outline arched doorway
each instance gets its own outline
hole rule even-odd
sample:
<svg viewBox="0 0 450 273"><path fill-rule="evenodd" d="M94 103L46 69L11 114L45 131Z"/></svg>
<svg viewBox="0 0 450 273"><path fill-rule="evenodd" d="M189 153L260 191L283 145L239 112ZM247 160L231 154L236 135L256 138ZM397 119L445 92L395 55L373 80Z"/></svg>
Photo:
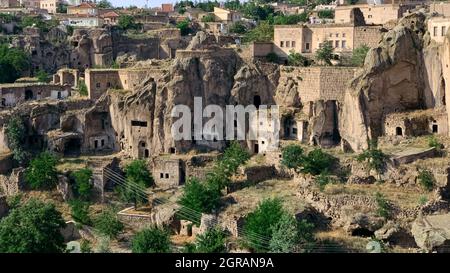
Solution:
<svg viewBox="0 0 450 273"><path fill-rule="evenodd" d="M255 95L253 99L253 103L258 110L261 104L261 97L259 95Z"/></svg>

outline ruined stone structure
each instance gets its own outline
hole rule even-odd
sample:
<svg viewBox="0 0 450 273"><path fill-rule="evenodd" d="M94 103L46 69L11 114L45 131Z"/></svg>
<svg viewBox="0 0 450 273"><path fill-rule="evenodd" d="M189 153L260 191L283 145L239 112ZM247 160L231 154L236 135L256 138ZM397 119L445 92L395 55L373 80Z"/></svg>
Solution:
<svg viewBox="0 0 450 273"><path fill-rule="evenodd" d="M64 86L52 84L40 83L16 83L12 84L0 84L0 108L13 107L17 105L26 101L45 99L49 98L54 99L63 99L69 97L71 92L69 86Z"/></svg>
<svg viewBox="0 0 450 273"><path fill-rule="evenodd" d="M417 6L414 4L379 4L374 5L368 4L353 5L349 5L339 6L335 8L335 23L347 23L351 22L352 18L352 13L354 9L358 9L363 13L364 19L367 24L384 24L392 20L397 20L401 18L410 10L414 9Z"/></svg>

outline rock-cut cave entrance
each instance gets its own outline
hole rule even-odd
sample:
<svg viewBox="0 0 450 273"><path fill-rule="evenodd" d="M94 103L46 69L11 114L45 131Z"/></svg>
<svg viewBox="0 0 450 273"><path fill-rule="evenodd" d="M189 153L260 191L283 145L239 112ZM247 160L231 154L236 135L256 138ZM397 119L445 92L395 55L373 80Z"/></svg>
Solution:
<svg viewBox="0 0 450 273"><path fill-rule="evenodd" d="M64 146L64 155L67 156L78 156L80 155L80 151L81 143L80 139L79 139L74 138L67 141Z"/></svg>

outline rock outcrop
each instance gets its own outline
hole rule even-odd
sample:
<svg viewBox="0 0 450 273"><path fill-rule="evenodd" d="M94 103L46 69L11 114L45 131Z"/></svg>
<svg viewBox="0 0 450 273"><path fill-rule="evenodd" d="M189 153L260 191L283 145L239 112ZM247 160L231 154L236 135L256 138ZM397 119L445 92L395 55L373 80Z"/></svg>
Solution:
<svg viewBox="0 0 450 273"><path fill-rule="evenodd" d="M423 249L429 251L438 251L436 252L446 251L450 245L450 214L445 214L441 215L435 215L425 216L419 215L419 217L413 222L412 226L411 231L418 246Z"/></svg>

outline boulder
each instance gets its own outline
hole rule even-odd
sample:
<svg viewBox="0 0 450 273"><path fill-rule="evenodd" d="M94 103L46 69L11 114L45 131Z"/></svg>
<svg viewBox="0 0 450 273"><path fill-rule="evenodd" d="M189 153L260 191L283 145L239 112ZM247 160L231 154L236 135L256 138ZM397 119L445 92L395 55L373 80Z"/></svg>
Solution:
<svg viewBox="0 0 450 273"><path fill-rule="evenodd" d="M448 252L448 248L450 245L450 213L445 214L424 216L419 215L412 225L411 231L418 246L424 250L431 252L431 251L444 252Z"/></svg>

